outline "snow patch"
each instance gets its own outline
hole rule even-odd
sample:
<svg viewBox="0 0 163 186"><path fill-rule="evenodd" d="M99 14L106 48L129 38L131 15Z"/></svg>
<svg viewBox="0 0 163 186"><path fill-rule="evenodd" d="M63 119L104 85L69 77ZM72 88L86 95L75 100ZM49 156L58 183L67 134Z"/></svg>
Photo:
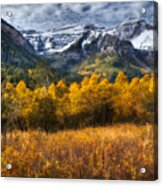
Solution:
<svg viewBox="0 0 163 186"><path fill-rule="evenodd" d="M91 31L89 35L82 43L82 49L85 49L85 46L91 44L93 41L94 40L98 38L100 36L101 32L97 30L98 31Z"/></svg>
<svg viewBox="0 0 163 186"><path fill-rule="evenodd" d="M46 53L50 54L57 53L61 53L65 51L70 48L74 43L75 45L76 40L72 42L61 48L57 49L51 48L46 51ZM41 52L40 54L42 54Z"/></svg>
<svg viewBox="0 0 163 186"><path fill-rule="evenodd" d="M132 45L133 43L134 48L139 49L146 50L151 50L149 51L157 49L156 48L156 46L154 46L154 34L155 34L153 30L146 30L143 32L138 36L132 39L131 40Z"/></svg>

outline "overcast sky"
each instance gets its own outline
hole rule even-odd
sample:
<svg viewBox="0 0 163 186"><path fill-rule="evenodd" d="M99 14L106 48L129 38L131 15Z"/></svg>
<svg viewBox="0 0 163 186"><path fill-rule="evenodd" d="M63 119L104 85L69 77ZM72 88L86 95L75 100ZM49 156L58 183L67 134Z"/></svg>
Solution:
<svg viewBox="0 0 163 186"><path fill-rule="evenodd" d="M138 19L142 18L153 24L153 2L146 1L148 2L130 2L132 3L126 2L127 3L118 2L108 3L110 2L102 3L74 3L52 4L46 4L14 5L1 5L1 16L8 22L18 29L29 29L44 30L48 30L53 28L57 28L72 24L95 24L98 26L103 26L109 28L115 27L122 22L131 19ZM12 11L13 15L12 17L6 17L6 11ZM141 12L141 8L146 8L146 11L143 15Z"/></svg>

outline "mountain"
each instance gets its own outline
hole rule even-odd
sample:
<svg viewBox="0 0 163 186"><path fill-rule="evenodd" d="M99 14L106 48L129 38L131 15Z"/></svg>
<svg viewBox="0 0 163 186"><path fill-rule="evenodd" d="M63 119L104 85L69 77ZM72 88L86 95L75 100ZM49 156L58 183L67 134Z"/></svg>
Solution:
<svg viewBox="0 0 163 186"><path fill-rule="evenodd" d="M34 30L30 30L24 31L26 30L21 31L21 32L25 38L29 41L34 48L38 55L46 55L54 53L60 53L68 49L71 45L72 44L76 42L82 37L85 32L84 28L82 26L72 25L71 26L67 26L59 29L55 29L49 30L45 32L38 32Z"/></svg>
<svg viewBox="0 0 163 186"><path fill-rule="evenodd" d="M134 48L144 50L157 50L157 42L154 42L157 37L157 30L156 26L157 25L153 26L149 24L144 20L132 20L128 22L124 22L117 27L108 31L109 34L117 36L119 39L124 40L129 40L133 44Z"/></svg>
<svg viewBox="0 0 163 186"><path fill-rule="evenodd" d="M1 61L6 64L12 65L17 67L21 67L25 68L33 66L36 63L37 57L36 53L31 44L24 38L20 32L16 30L13 26L9 25L5 20L1 19Z"/></svg>
<svg viewBox="0 0 163 186"><path fill-rule="evenodd" d="M110 35L118 37L119 38L117 39L130 41L134 47L134 48L142 50L146 50L150 51L157 50L157 46L153 44L155 43L153 41L157 36L156 27L149 24L144 20L130 20L132 21L124 22L115 28L113 29L107 29L103 27L100 28L90 24L90 25L83 26L85 25L69 25L59 29L53 29L49 30L46 32L39 32L32 30L26 31L22 31L23 36L29 41L39 55L46 55L56 53L61 53L67 50L73 45L77 42L78 42L83 38L84 38L81 45L82 45L83 50L84 49L89 45L94 43L96 39L100 40L100 36L102 38L106 35Z"/></svg>
<svg viewBox="0 0 163 186"><path fill-rule="evenodd" d="M38 58L42 58L49 62L47 63L60 74L66 73L78 75L88 75L94 72L105 74L104 76L114 79L115 76L119 70L123 70L129 77L140 76L145 72L149 72L153 71L156 57L157 55L157 48L153 47L153 39L150 40L144 37L144 33L150 33L149 36L154 38L154 32L157 36L156 28L150 25L143 20L136 20L124 23L113 29L107 29L103 27L98 27L92 24L84 25L68 25L61 28L54 28L45 32L39 32L35 30L26 30L18 31L3 20L2 21L2 61L9 64L13 64L16 66L24 68L28 68L35 65ZM144 43L135 48L135 43L141 39ZM148 48L150 44L151 48Z"/></svg>

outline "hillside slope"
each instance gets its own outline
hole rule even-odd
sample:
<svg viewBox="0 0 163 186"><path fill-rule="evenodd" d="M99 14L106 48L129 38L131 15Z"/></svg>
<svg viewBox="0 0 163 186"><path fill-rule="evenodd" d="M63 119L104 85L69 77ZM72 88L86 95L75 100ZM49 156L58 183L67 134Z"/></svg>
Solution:
<svg viewBox="0 0 163 186"><path fill-rule="evenodd" d="M1 54L1 58L2 62L6 64L15 66L16 67L20 67L27 68L35 65L37 58L37 57L33 48L28 41L24 38L20 32L16 30L13 26L9 25L7 22L2 19L1 20L1 50L2 50Z"/></svg>

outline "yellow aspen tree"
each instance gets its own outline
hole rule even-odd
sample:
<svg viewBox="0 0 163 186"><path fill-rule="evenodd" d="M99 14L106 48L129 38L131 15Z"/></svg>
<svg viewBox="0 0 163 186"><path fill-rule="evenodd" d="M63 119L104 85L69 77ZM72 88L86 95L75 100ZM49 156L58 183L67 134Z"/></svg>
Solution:
<svg viewBox="0 0 163 186"><path fill-rule="evenodd" d="M120 71L117 76L115 82L120 84L123 83L128 83L128 79L126 75L125 75L123 71Z"/></svg>
<svg viewBox="0 0 163 186"><path fill-rule="evenodd" d="M61 80L57 83L56 87L57 91L57 95L60 97L62 97L66 91L67 89L67 87L63 80Z"/></svg>
<svg viewBox="0 0 163 186"><path fill-rule="evenodd" d="M81 87L84 88L86 86L88 86L89 82L89 78L88 77L84 77L84 78L81 83Z"/></svg>
<svg viewBox="0 0 163 186"><path fill-rule="evenodd" d="M127 76L123 73L125 72L120 71L116 78L114 85L114 89L115 95L113 95L113 105L115 113L114 120L116 121L121 120L125 120L123 119L129 118L129 117L131 113L130 109L131 103L131 95L129 91L129 85Z"/></svg>
<svg viewBox="0 0 163 186"><path fill-rule="evenodd" d="M79 84L78 84L75 82L71 84L69 88L69 93L68 97L69 95L70 105L70 110L71 114L76 114L80 112L81 112L82 104L81 106L80 100L81 102L81 97Z"/></svg>
<svg viewBox="0 0 163 186"><path fill-rule="evenodd" d="M24 81L21 81L17 84L16 89L17 94L20 94L18 95L23 96L23 94L25 94L27 89L26 85Z"/></svg>
<svg viewBox="0 0 163 186"><path fill-rule="evenodd" d="M14 87L12 83L8 82L7 81L5 88L6 91L13 91L14 89Z"/></svg>
<svg viewBox="0 0 163 186"><path fill-rule="evenodd" d="M140 119L140 116L142 111L140 101L141 101L140 90L140 79L136 77L132 79L129 85L129 90L131 94L131 99L132 107L129 109L131 109L133 114L133 118L135 118L135 121Z"/></svg>
<svg viewBox="0 0 163 186"><path fill-rule="evenodd" d="M1 105L2 112L1 115L1 124L2 134L3 132L6 137L6 133L8 129L12 130L15 127L13 121L13 111L15 106L13 102L13 97L15 89L12 83L8 82L7 82L5 86L5 88L3 91L2 89Z"/></svg>
<svg viewBox="0 0 163 186"><path fill-rule="evenodd" d="M55 100L56 98L56 88L54 84L55 83L51 83L49 86L47 91L48 95L49 96L53 99Z"/></svg>

